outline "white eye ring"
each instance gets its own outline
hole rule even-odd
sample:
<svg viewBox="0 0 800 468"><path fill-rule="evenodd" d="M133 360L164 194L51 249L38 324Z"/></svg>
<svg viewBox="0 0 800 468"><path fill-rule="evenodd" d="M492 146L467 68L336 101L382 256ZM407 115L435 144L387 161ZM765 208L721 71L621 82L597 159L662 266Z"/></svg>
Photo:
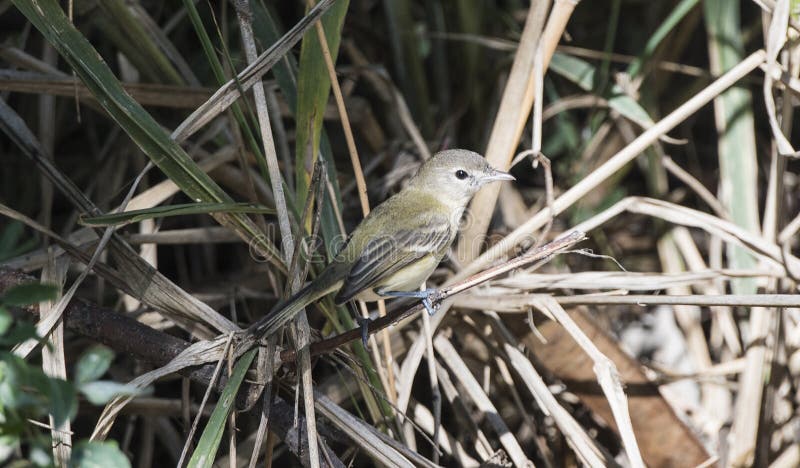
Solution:
<svg viewBox="0 0 800 468"><path fill-rule="evenodd" d="M460 170L455 171L455 175L457 179L463 180L467 178L468 176L467 172L463 170L459 169Z"/></svg>

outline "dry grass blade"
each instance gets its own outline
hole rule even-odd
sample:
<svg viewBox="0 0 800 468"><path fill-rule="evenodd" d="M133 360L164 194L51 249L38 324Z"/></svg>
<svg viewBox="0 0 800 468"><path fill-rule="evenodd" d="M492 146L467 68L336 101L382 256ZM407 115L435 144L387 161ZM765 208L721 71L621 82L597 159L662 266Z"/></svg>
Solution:
<svg viewBox="0 0 800 468"><path fill-rule="evenodd" d="M386 444L386 443L375 429L356 418L336 405L325 396L317 395L315 402L317 410L326 418L347 434L349 438L379 464L389 467L411 467L415 466L412 462L394 448Z"/></svg>
<svg viewBox="0 0 800 468"><path fill-rule="evenodd" d="M72 77L60 74L54 75L42 73L0 70L0 90L26 93L68 97L76 95L80 102L89 105L98 110L102 108L87 87L82 84L76 84ZM122 83L124 89L138 102L143 106L162 107L177 109L194 109L203 104L212 94L213 90L205 88L190 88L183 86L142 83Z"/></svg>
<svg viewBox="0 0 800 468"><path fill-rule="evenodd" d="M446 431L440 429L438 439L436 440L437 446L441 448L444 453L454 456L458 461L460 465L466 468L473 468L477 467L481 464L470 456L461 442ZM413 416L415 423L421 427L428 435L433 436L435 423L433 414L425 407L420 404L413 405Z"/></svg>
<svg viewBox="0 0 800 468"><path fill-rule="evenodd" d="M277 211L282 243L282 251L284 262L288 265L292 264L292 254L295 250L295 243L283 188L284 184L278 163L263 83L259 80L253 86L253 91L269 177ZM257 51L252 29L252 12L248 0L236 3L237 13L248 64L252 64L257 61ZM265 370L259 373L261 378L267 381L267 391L264 397L264 406L253 451L250 458L250 467L255 465L264 435L268 428L268 411L271 397L272 367L269 359L258 367ZM310 380L310 365L307 358L301 361L305 394L306 408L310 407L310 394L313 389L305 387ZM308 423L306 429L310 439L316 441L316 433L314 423L314 413L312 408L306 419ZM259 350L259 365L268 356L274 356L276 341L272 338L268 343L268 351ZM311 450L309 456L311 466L318 466L319 456L316 450ZM307 329L308 325L304 311L298 321L298 327ZM299 275L293 277L291 293L296 292L299 287ZM306 346L306 342L297 342L298 347Z"/></svg>
<svg viewBox="0 0 800 468"><path fill-rule="evenodd" d="M598 349L581 330L558 303L551 296L538 296L535 305L544 312L554 317L570 334L580 346L591 358L594 362L594 370L600 385L609 403L631 465L635 467L645 467L639 449L630 419L627 399L622 387L617 369L613 362L604 355Z"/></svg>
<svg viewBox="0 0 800 468"><path fill-rule="evenodd" d="M622 200L603 212L577 226L576 229L588 232L594 229L620 213L626 211L656 217L678 225L700 228L726 241L743 247L762 258L768 266L782 272L795 271L800 267L800 259L791 255L784 256L779 246L763 237L751 233L733 223L702 212L679 205L660 200L640 197L631 197Z"/></svg>
<svg viewBox="0 0 800 468"><path fill-rule="evenodd" d="M800 307L800 299L797 295L789 294L772 294L738 295L729 294L713 295L664 295L660 294L648 295L628 295L623 293L614 294L609 293L561 296L555 296L554 300L563 306L580 305L633 305L642 307L660 305L690 305L708 307L734 307L738 306L767 307ZM471 310L494 310L498 312L526 313L536 300L536 295L526 294L504 294L502 301L495 295L488 295L470 294L455 299L451 305Z"/></svg>
<svg viewBox="0 0 800 468"><path fill-rule="evenodd" d="M770 68L777 66L777 57L786 42L789 25L790 0L777 0L770 22L766 44L767 57L766 66ZM798 155L785 135L778 122L773 93L773 77L771 73L765 73L763 89L765 103L770 126L775 143L781 156L797 157Z"/></svg>
<svg viewBox="0 0 800 468"><path fill-rule="evenodd" d="M707 269L707 265L700 252L688 229L681 227L677 227L672 231L677 241L681 254L685 260L690 271L699 272ZM733 310L729 307L717 307L711 309L718 324L724 339L736 357L741 354L742 346L739 337L737 325L733 315ZM720 295L725 281L718 277L715 281L708 283L695 285L695 289L707 295ZM764 272L761 277L771 277L770 273Z"/></svg>
<svg viewBox="0 0 800 468"><path fill-rule="evenodd" d="M521 272L494 282L492 286L497 286L532 291L543 289L592 289L601 290L605 289L614 290L655 290L673 287L698 285L717 279L727 280L731 278L748 277L773 276L778 272L766 270L740 271L732 270L712 270L706 269L691 272L675 273L617 272L592 271L556 274L542 274ZM499 290L501 294L507 291Z"/></svg>
<svg viewBox="0 0 800 468"><path fill-rule="evenodd" d="M514 369L519 375L528 390L535 399L540 408L547 414L552 417L575 451L581 461L589 467L601 467L608 466L608 462L589 435L559 403L550 391L547 385L528 359L514 346L507 342L503 346Z"/></svg>
<svg viewBox="0 0 800 468"><path fill-rule="evenodd" d="M437 335L434 341L434 346L438 354L464 388L467 395L481 413L483 418L492 426L515 466L520 467L527 467L530 462L514 436L498 413L497 409L471 372L449 340L441 335Z"/></svg>

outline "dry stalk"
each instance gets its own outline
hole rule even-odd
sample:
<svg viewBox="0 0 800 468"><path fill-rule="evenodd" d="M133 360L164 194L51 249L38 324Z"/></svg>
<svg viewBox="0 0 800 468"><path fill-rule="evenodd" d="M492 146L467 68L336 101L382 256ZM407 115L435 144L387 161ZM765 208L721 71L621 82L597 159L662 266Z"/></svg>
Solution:
<svg viewBox="0 0 800 468"><path fill-rule="evenodd" d="M491 132L485 153L486 160L494 167L504 170L508 168L531 109L533 100L534 62L541 35L545 22L549 1L543 0L534 3L529 10L525 25L510 73ZM479 255L479 249L488 226L500 189L499 185L487 186L475 196L470 206L470 211L475 221L465 228L457 251L464 253L466 261L470 261Z"/></svg>

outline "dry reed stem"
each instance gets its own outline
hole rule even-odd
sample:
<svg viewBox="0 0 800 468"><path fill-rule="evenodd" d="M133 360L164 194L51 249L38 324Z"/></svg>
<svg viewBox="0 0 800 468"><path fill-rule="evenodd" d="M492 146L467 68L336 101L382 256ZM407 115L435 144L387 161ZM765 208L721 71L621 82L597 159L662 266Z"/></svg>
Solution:
<svg viewBox="0 0 800 468"><path fill-rule="evenodd" d="M508 169L530 111L533 99L534 63L546 17L549 0L540 0L530 7L520 41L494 122L485 153L486 159L492 166L502 170ZM500 188L497 183L484 188L474 197L469 209L474 221L463 230L457 251L465 256L460 260L469 262L480 254L479 250L487 230Z"/></svg>
<svg viewBox="0 0 800 468"><path fill-rule="evenodd" d="M502 346L512 366L521 379L525 386L536 401L538 406L544 413L552 418L582 462L591 467L603 467L609 465L603 454L592 438L557 400L531 362L519 349L519 344L513 335L500 318L495 312L487 312L488 316L492 319L494 328L503 337Z"/></svg>
<svg viewBox="0 0 800 468"><path fill-rule="evenodd" d="M718 322L722 335L735 357L741 354L742 347L738 334L738 329L731 307L716 306L711 308L713 313L712 318ZM690 271L695 272L706 271L707 267L701 254L688 229L681 227L676 227L672 231L678 243L681 254L685 260ZM692 285L704 295L719 295L723 293L714 282L702 283ZM772 277L771 273L765 272L753 276Z"/></svg>
<svg viewBox="0 0 800 468"><path fill-rule="evenodd" d="M531 6L515 57L507 85L502 98L486 151L486 158L493 166L505 169L509 166L535 98L537 85L546 70L575 7L580 0L557 0L554 5L543 31L542 26L546 12L548 1L543 0L537 3L537 8ZM464 231L462 244L467 262L471 262L480 254L478 250L487 231L489 221L496 204L500 188L495 186L490 186L477 194L470 207L477 221ZM539 150L536 139L538 134L534 132L533 150ZM541 128L541 117L537 117L534 128Z"/></svg>
<svg viewBox="0 0 800 468"><path fill-rule="evenodd" d="M391 467L404 467L411 468L415 466L412 462L393 447L389 446L378 431L333 403L330 399L323 395L317 393L315 399L316 409L327 419L341 429L346 431L347 435L374 460L378 461L381 465Z"/></svg>
<svg viewBox="0 0 800 468"><path fill-rule="evenodd" d="M62 379L67 379L64 334L64 327L63 320L59 320L58 324L52 331L47 340L48 346L42 347L42 368L45 374L50 377ZM42 319L46 318L51 313L57 313L54 307L61 295L66 280L66 276L69 264L69 258L55 260L50 249L51 255L41 274L41 284L53 284L58 286L58 296L55 301L47 301L39 303L39 312ZM71 428L71 422L67 420L56 426L53 414L49 414L49 421L53 454L55 464L61 468L67 468L70 458L72 445Z"/></svg>
<svg viewBox="0 0 800 468"><path fill-rule="evenodd" d="M286 204L283 183L271 128L269 112L267 107L266 96L262 81L259 80L253 84L253 91L266 162L278 217L284 261L286 265L292 264L292 257L295 247L289 214ZM301 350L306 349L310 340L309 326L305 310L301 310L294 320L296 346L301 352L300 369L304 395L304 406L306 410L306 429L309 441L309 460L313 468L319 467L319 458L316 427L316 419L314 412L310 356ZM251 23L252 14L248 0L237 2L237 12L248 65L257 61L257 53ZM259 432L249 466L255 465L263 436L268 426L267 412L261 414L262 420L259 424ZM259 367L259 377L271 383L273 370L268 360L265 368ZM294 294L302 286L299 272L290 280L291 286L290 293ZM266 354L274 355L275 341L270 341L271 345ZM259 349L259 363L264 360L264 351ZM266 394L265 407L269 407L270 394ZM318 27L322 24L316 21Z"/></svg>

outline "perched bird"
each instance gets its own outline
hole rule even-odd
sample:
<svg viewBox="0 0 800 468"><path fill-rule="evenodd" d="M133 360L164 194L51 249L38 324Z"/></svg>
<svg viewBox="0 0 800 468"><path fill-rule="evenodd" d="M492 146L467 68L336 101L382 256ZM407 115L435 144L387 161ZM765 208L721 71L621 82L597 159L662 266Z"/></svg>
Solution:
<svg viewBox="0 0 800 468"><path fill-rule="evenodd" d="M251 326L250 331L257 337L272 335L307 305L337 290L335 302L341 305L354 298L369 301L390 297L419 297L431 315L434 311L429 298L435 289L420 291L419 287L426 281L447 252L457 233L462 215L473 195L483 186L493 181L514 180L514 176L491 167L481 155L461 148L439 152L423 164L404 189L377 206L359 224L330 264L309 284L287 300L279 304L268 314Z"/></svg>

